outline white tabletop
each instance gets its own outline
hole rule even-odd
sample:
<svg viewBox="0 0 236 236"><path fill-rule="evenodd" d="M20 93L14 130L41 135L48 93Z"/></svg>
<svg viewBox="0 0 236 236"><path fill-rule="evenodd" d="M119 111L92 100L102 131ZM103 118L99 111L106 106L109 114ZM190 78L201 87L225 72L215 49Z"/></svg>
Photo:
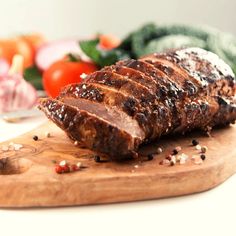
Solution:
<svg viewBox="0 0 236 236"><path fill-rule="evenodd" d="M0 235L25 235L39 236L46 235L97 235L108 236L143 235L158 235L162 236L167 235L183 235L193 236L214 235L236 236L236 222L235 218L236 208L236 174L224 183L212 190L203 193L180 197L167 199L118 204L112 204L92 206L55 208L33 209L6 209L0 209ZM43 117L38 117L25 120L19 123L10 124L0 120L0 141L7 140L30 130L47 120Z"/></svg>

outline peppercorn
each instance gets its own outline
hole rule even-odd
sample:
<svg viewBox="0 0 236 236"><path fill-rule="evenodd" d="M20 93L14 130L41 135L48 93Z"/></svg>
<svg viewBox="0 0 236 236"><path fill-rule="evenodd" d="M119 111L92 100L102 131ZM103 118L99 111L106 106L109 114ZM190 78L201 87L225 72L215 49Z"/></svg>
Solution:
<svg viewBox="0 0 236 236"><path fill-rule="evenodd" d="M202 148L199 144L195 146L195 149L198 150L202 150L200 149Z"/></svg>
<svg viewBox="0 0 236 236"><path fill-rule="evenodd" d="M203 161L207 158L206 157L204 154L201 154L200 157Z"/></svg>
<svg viewBox="0 0 236 236"><path fill-rule="evenodd" d="M173 151L173 155L179 154L178 153L178 152L175 148Z"/></svg>
<svg viewBox="0 0 236 236"><path fill-rule="evenodd" d="M201 151L202 153L206 153L207 149L207 148L208 147L205 146L201 147Z"/></svg>
<svg viewBox="0 0 236 236"><path fill-rule="evenodd" d="M151 159L152 161L154 157L153 154L148 154L148 157L147 155L149 162Z"/></svg>
<svg viewBox="0 0 236 236"><path fill-rule="evenodd" d="M66 166L61 166L63 173L67 173L70 172L70 169L68 165L64 165Z"/></svg>
<svg viewBox="0 0 236 236"><path fill-rule="evenodd" d="M61 160L59 164L62 168L63 167L67 165L67 161L65 160L62 160L62 162Z"/></svg>
<svg viewBox="0 0 236 236"><path fill-rule="evenodd" d="M70 171L73 172L78 170L80 168L76 167L78 166L74 164L70 166Z"/></svg>
<svg viewBox="0 0 236 236"><path fill-rule="evenodd" d="M199 144L199 143L200 142L195 139L193 139L192 142L193 146L195 146Z"/></svg>
<svg viewBox="0 0 236 236"><path fill-rule="evenodd" d="M94 157L94 161L96 162L100 162L101 161L100 156L96 155Z"/></svg>
<svg viewBox="0 0 236 236"><path fill-rule="evenodd" d="M63 168L59 165L56 165L55 168L56 173L61 174L63 172Z"/></svg>
<svg viewBox="0 0 236 236"><path fill-rule="evenodd" d="M193 141L192 139L192 143L194 147L195 146L199 144L199 142L198 141L194 139Z"/></svg>
<svg viewBox="0 0 236 236"><path fill-rule="evenodd" d="M34 135L33 138L34 141L37 141L38 140L38 136L36 135Z"/></svg>

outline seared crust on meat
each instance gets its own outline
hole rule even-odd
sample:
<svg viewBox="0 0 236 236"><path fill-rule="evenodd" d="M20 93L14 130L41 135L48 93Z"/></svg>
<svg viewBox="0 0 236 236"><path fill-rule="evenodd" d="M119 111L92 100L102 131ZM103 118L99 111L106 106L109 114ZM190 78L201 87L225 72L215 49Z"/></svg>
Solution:
<svg viewBox="0 0 236 236"><path fill-rule="evenodd" d="M194 129L201 129L207 131L217 125L225 125L236 122L236 99L235 95L236 87L235 77L230 67L214 54L199 48L189 48L185 49L174 50L164 53L158 53L145 56L138 60L129 60L121 61L112 66L108 66L88 76L83 84L73 84L65 87L57 99L42 99L39 106L46 114L53 121L67 133L69 137L82 143L89 148L109 154L114 159L121 159L130 155L137 150L140 144L151 141L163 135L178 132L184 133Z"/></svg>
<svg viewBox="0 0 236 236"><path fill-rule="evenodd" d="M76 107L67 105L57 100L52 99L48 98L49 99L41 99L40 108L47 116L50 119L55 123L62 129L63 129L72 140L76 140L84 144L89 148L94 150L101 151L108 154L112 157L119 159L132 155L133 150L137 149L141 141L142 136L134 136L117 126L112 124L108 121L98 117L84 110L77 109Z"/></svg>

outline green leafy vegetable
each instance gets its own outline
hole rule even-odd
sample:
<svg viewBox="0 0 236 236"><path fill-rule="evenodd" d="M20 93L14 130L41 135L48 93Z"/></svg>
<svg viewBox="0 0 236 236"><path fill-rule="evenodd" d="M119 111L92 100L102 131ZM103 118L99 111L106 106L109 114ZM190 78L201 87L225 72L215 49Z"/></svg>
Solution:
<svg viewBox="0 0 236 236"><path fill-rule="evenodd" d="M161 52L168 49L173 48L189 47L196 46L201 48L205 48L206 46L206 42L198 38L192 36L178 35L167 35L169 36L165 36L160 39L155 39L150 41L143 50L143 54L149 54L155 52Z"/></svg>
<svg viewBox="0 0 236 236"><path fill-rule="evenodd" d="M99 48L99 39L80 42L81 49L96 63L100 66L110 65L125 58L132 58L136 59L146 54L164 51L168 49L186 47L200 47L215 53L229 64L236 74L236 40L234 36L220 31L210 27L178 25L180 24L170 25L162 25L148 24L135 31L130 33L117 48L110 50L103 50Z"/></svg>
<svg viewBox="0 0 236 236"><path fill-rule="evenodd" d="M106 50L99 48L99 40L97 39L94 40L82 41L79 42L79 44L84 53L89 57L98 65L102 67L113 64L117 61L129 58L129 55L123 50L122 49Z"/></svg>
<svg viewBox="0 0 236 236"><path fill-rule="evenodd" d="M40 72L37 68L36 66L31 66L33 67L29 67L25 69L23 75L26 80L27 81L33 85L37 90L41 90L43 89L42 82L42 76Z"/></svg>

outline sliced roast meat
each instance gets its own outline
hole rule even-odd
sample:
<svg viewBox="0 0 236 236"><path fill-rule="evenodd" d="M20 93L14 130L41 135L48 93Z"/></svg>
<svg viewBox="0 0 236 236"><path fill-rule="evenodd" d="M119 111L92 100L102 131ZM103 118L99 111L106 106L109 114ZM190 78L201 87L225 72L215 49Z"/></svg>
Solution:
<svg viewBox="0 0 236 236"><path fill-rule="evenodd" d="M128 79L133 80L138 83L139 83L147 88L152 92L158 94L160 87L158 83L154 80L148 76L147 77L144 73L128 67L117 64L118 65L108 66L102 69L102 71L105 71L114 72L120 75L125 76L125 78L130 78Z"/></svg>
<svg viewBox="0 0 236 236"><path fill-rule="evenodd" d="M126 113L130 116L137 120L142 128L147 132L147 127L149 127L147 123L146 124L147 118L143 119L144 120L138 118L145 114L150 112L143 106L141 104L137 99L132 96L123 93L109 87L107 87L101 84L73 84L64 88L64 89L58 98L61 102L66 102L66 98L72 98L75 100L79 99L77 98L90 100L98 103L102 103L106 106L110 106L122 111Z"/></svg>
<svg viewBox="0 0 236 236"><path fill-rule="evenodd" d="M100 72L95 72L88 76L84 84L74 84L65 88L57 100L45 99L40 102L40 108L60 127L74 140L78 140L88 147L97 151L107 153L112 159L119 159L130 155L137 150L140 144L151 141L163 135L178 132L185 133L193 129L200 129L208 131L216 125L225 125L236 122L236 99L235 95L236 87L235 76L230 68L214 54L197 48L175 50L164 53L148 55L139 60L127 60L119 62L112 66L103 68Z"/></svg>
<svg viewBox="0 0 236 236"><path fill-rule="evenodd" d="M173 81L161 71L156 68L152 65L144 61L138 60L125 60L127 61L122 61L117 63L117 65L123 65L130 68L134 69L143 73L147 76L154 80L158 83L162 93L167 95L171 94L171 96L175 95L177 97L180 95L182 95L184 91L179 87L177 82Z"/></svg>
<svg viewBox="0 0 236 236"><path fill-rule="evenodd" d="M154 66L158 69L160 70L173 80L178 81L179 86L180 85L183 90L187 92L189 96L192 96L198 93L200 88L202 88L201 84L193 78L186 73L183 73L183 70L180 69L175 66L172 62L156 57L150 57L145 57L140 60L142 60Z"/></svg>
<svg viewBox="0 0 236 236"><path fill-rule="evenodd" d="M113 83L109 83L107 86L102 83L91 83L90 84L88 80L88 84L74 84L65 88L62 92L59 98L63 102L65 97L74 97L75 99L80 98L92 100L98 102L106 104L104 105L115 106L119 110L123 110L129 115L136 119L142 128L145 130L146 134L158 133L162 130L166 130L170 122L171 117L170 111L167 107L167 105L159 102L153 95L147 94L146 95L142 93L139 94L136 87L137 93L132 93L132 88L127 87L118 87L117 88L118 84L123 84L118 81L116 86L111 87ZM156 122L160 117L160 113L162 118L165 118L166 123ZM144 90L143 93L148 92ZM149 121L152 120L152 122Z"/></svg>
<svg viewBox="0 0 236 236"><path fill-rule="evenodd" d="M143 132L140 128L137 123L124 113L118 112L114 109L104 107L98 104L93 104L93 102L82 99L75 104L71 105L68 105L57 100L47 98L49 99L42 99L41 102L40 109L43 110L48 117L50 119L67 133L70 138L85 144L88 148L106 153L117 159L120 159L126 156L132 155L132 152L137 148L144 138L145 136Z"/></svg>
<svg viewBox="0 0 236 236"><path fill-rule="evenodd" d="M167 60L171 62L176 66L176 70L180 71L189 75L189 79L193 80L193 78L204 88L213 95L214 93L215 97L219 93L223 95L234 96L235 92L234 89L235 77L230 67L222 60L215 54L204 50L199 48L189 48L185 49L173 51L167 53L155 54L151 55L152 58L158 58L158 60Z"/></svg>

